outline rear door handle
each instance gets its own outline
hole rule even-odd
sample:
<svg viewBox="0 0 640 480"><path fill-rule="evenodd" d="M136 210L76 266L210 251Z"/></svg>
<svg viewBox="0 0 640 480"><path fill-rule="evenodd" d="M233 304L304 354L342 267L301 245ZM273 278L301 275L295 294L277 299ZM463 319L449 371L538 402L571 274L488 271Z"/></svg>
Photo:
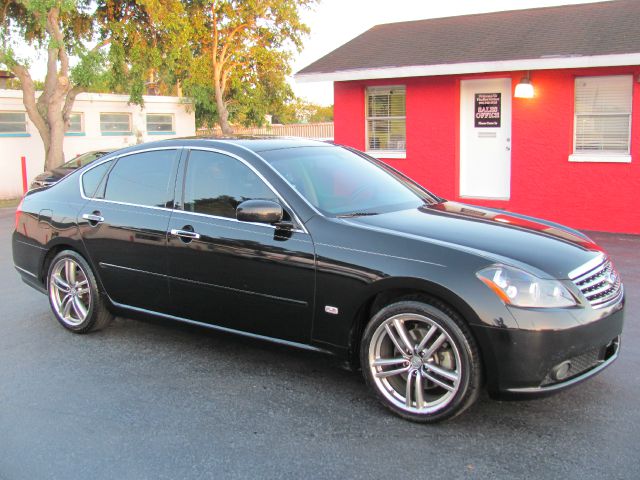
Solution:
<svg viewBox="0 0 640 480"><path fill-rule="evenodd" d="M171 229L170 234L171 232L171 235L180 237L188 239L200 239L200 234L197 233L192 231L177 229Z"/></svg>
<svg viewBox="0 0 640 480"><path fill-rule="evenodd" d="M91 225L94 226L98 225L100 223L104 222L104 217L101 216L97 214L86 214L86 213L82 215L82 219L88 220Z"/></svg>

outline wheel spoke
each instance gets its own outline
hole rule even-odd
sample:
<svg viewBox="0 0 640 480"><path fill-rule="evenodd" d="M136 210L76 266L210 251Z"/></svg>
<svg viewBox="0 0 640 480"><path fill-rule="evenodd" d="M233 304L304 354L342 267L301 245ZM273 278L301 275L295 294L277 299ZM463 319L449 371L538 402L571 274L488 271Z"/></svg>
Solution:
<svg viewBox="0 0 640 480"><path fill-rule="evenodd" d="M375 376L379 378L383 378L398 375L409 371L410 367L411 366L407 366L399 369L375 372Z"/></svg>
<svg viewBox="0 0 640 480"><path fill-rule="evenodd" d="M459 378L457 373L454 371L448 370L431 363L424 364L428 370L434 373L451 381L456 382Z"/></svg>
<svg viewBox="0 0 640 480"><path fill-rule="evenodd" d="M456 388L444 382L436 377L432 375L427 372L423 372L423 375L429 380L435 384L449 391L452 391Z"/></svg>
<svg viewBox="0 0 640 480"><path fill-rule="evenodd" d="M85 277L85 279L79 282L78 283L76 288L79 295L83 295L89 292L90 290L89 284L87 279Z"/></svg>
<svg viewBox="0 0 640 480"><path fill-rule="evenodd" d="M69 294L64 297L61 303L62 317L67 318L65 317L69 317L70 311L72 306L73 296Z"/></svg>
<svg viewBox="0 0 640 480"><path fill-rule="evenodd" d="M419 371L416 374L415 388L416 406L419 409L423 407L424 403L422 376Z"/></svg>
<svg viewBox="0 0 640 480"><path fill-rule="evenodd" d="M426 347L427 343L433 336L438 330L438 328L437 327L432 325L427 332L416 348L416 352L418 353L422 351Z"/></svg>
<svg viewBox="0 0 640 480"><path fill-rule="evenodd" d="M400 364L406 364L407 362L406 358L401 357L399 358L394 358L388 359L380 358L376 359L373 363L374 366L388 366Z"/></svg>
<svg viewBox="0 0 640 480"><path fill-rule="evenodd" d="M87 310L86 308L78 297L74 297L72 301L73 308L77 315L79 320L84 320L87 314Z"/></svg>
<svg viewBox="0 0 640 480"><path fill-rule="evenodd" d="M59 274L54 274L52 277L53 282L56 288L60 291L64 293L68 293L70 291L70 287L68 283L63 279L61 277Z"/></svg>
<svg viewBox="0 0 640 480"><path fill-rule="evenodd" d="M405 346L405 350L410 354L414 352L413 351L415 346L410 339L407 331L405 327L404 322L396 318L393 322L395 329L398 333L402 342Z"/></svg>
<svg viewBox="0 0 640 480"><path fill-rule="evenodd" d="M409 356L405 350L400 343L400 342L396 335L391 328L389 324L385 324L385 330L387 334L401 355L405 356Z"/></svg>
<svg viewBox="0 0 640 480"><path fill-rule="evenodd" d="M71 260L66 260L65 263L65 275L67 280L69 284L74 284L76 280L76 267L75 263Z"/></svg>
<svg viewBox="0 0 640 480"><path fill-rule="evenodd" d="M444 333L441 333L440 335L434 342L426 351L423 357L426 359L430 358L440 347L446 341L446 337Z"/></svg>
<svg viewBox="0 0 640 480"><path fill-rule="evenodd" d="M411 408L412 404L412 391L414 388L413 386L414 372L410 372L408 376L407 377L406 385L405 398L406 406L410 408Z"/></svg>

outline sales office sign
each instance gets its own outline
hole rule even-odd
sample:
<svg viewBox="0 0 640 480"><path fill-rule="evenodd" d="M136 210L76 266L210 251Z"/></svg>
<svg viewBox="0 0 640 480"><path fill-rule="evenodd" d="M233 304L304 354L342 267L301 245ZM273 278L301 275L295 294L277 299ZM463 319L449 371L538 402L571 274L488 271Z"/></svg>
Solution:
<svg viewBox="0 0 640 480"><path fill-rule="evenodd" d="M501 93L475 93L474 124L475 128L500 128L501 112Z"/></svg>

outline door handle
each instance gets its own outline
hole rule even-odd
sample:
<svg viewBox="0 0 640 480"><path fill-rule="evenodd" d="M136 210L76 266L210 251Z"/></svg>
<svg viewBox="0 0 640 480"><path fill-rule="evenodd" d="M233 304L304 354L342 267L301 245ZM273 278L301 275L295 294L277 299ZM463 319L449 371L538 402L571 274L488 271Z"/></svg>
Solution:
<svg viewBox="0 0 640 480"><path fill-rule="evenodd" d="M200 239L200 234L197 233L192 231L177 229L171 229L170 231L171 235L191 240L196 239Z"/></svg>
<svg viewBox="0 0 640 480"><path fill-rule="evenodd" d="M100 223L104 222L104 217L103 217L99 214L99 212L95 212L91 214L83 214L82 217L83 219L88 220L91 226L96 226Z"/></svg>

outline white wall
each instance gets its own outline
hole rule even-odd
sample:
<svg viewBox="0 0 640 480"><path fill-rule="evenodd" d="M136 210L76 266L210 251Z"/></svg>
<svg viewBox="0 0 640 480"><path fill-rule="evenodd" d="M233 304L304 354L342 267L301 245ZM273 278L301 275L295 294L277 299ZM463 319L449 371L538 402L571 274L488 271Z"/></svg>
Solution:
<svg viewBox="0 0 640 480"><path fill-rule="evenodd" d="M66 160L88 151L104 148L120 148L144 142L195 135L195 114L191 105L184 103L185 99L162 96L144 96L144 108L128 104L129 97L125 95L83 93L77 97L72 112L83 114L84 128L83 134L78 136L65 135L64 146ZM44 163L44 148L40 137L34 125L29 121L27 116L27 136L16 137L0 135L0 199L22 196L21 155L27 158L27 176L29 184L36 175L43 171ZM131 113L133 135L103 135L100 130L100 113ZM165 113L174 115L174 135L149 135L146 129L146 113ZM22 92L18 90L0 90L0 112L14 111L26 112L22 101Z"/></svg>

